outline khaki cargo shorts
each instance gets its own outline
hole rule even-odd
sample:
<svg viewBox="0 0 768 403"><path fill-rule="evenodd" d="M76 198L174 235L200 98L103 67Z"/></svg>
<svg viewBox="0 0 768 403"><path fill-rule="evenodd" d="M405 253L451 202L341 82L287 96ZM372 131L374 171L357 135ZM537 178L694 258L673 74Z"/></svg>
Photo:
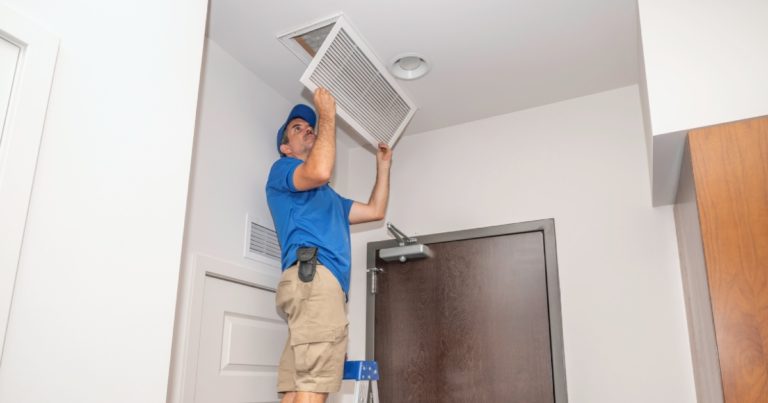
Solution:
<svg viewBox="0 0 768 403"><path fill-rule="evenodd" d="M348 327L345 297L338 281L326 267L318 265L313 281L306 283L299 280L297 265L284 270L277 289L276 302L277 309L284 313L288 323L289 335L280 361L278 375L278 392L303 391L322 393L338 392L340 388L347 345Z"/></svg>

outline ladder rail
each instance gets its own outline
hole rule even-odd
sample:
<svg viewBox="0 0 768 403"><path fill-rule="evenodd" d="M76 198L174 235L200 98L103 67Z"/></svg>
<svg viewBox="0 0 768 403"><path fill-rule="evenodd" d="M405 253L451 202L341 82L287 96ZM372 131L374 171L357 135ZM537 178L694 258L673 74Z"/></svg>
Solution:
<svg viewBox="0 0 768 403"><path fill-rule="evenodd" d="M347 361L345 363L343 380L355 380L355 390L354 403L379 403L378 387L377 383L379 378L378 367L376 361Z"/></svg>

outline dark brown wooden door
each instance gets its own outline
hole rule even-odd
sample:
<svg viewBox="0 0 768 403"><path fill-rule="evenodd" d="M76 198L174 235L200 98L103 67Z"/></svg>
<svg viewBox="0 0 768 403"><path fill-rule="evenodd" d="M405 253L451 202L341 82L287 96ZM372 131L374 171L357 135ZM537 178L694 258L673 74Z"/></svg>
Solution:
<svg viewBox="0 0 768 403"><path fill-rule="evenodd" d="M429 259L410 261L405 263L377 261L377 266L386 271L378 276L379 284L375 305L375 357L380 367L379 393L382 403L425 403L518 402L525 403L554 402L554 393L543 234L539 232L524 233L430 244L435 256Z"/></svg>

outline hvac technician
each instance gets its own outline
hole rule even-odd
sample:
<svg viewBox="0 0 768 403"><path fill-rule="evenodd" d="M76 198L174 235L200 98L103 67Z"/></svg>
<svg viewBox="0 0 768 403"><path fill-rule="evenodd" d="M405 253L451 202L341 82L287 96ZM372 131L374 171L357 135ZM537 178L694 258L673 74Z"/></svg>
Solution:
<svg viewBox="0 0 768 403"><path fill-rule="evenodd" d="M314 92L314 104L318 115L308 106L300 104L293 107L277 134L277 146L281 157L272 165L266 188L267 198L282 250L282 277L277 289L276 304L288 320L289 336L279 364L278 391L285 394L281 403L324 403L329 392L337 392L340 388L347 344L348 324L346 313L346 296L349 290L351 263L349 225L383 219L387 208L391 159L392 152L388 146L380 144L376 154L377 170L376 181L368 203L355 202L340 196L328 184L334 168L336 147L335 100L328 90L321 88Z"/></svg>

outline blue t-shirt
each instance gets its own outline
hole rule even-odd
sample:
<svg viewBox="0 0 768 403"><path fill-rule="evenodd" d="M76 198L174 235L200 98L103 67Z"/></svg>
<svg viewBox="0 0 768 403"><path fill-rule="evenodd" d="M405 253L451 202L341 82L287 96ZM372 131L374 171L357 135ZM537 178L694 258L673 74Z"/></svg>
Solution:
<svg viewBox="0 0 768 403"><path fill-rule="evenodd" d="M267 181L266 190L267 199L281 247L282 271L296 263L297 248L304 246L318 247L317 257L320 263L328 268L338 280L344 293L348 293L350 274L350 254L349 214L353 201L340 196L327 184L317 188L301 192L295 188L293 180L294 171L303 161L290 157L282 157L273 164Z"/></svg>

